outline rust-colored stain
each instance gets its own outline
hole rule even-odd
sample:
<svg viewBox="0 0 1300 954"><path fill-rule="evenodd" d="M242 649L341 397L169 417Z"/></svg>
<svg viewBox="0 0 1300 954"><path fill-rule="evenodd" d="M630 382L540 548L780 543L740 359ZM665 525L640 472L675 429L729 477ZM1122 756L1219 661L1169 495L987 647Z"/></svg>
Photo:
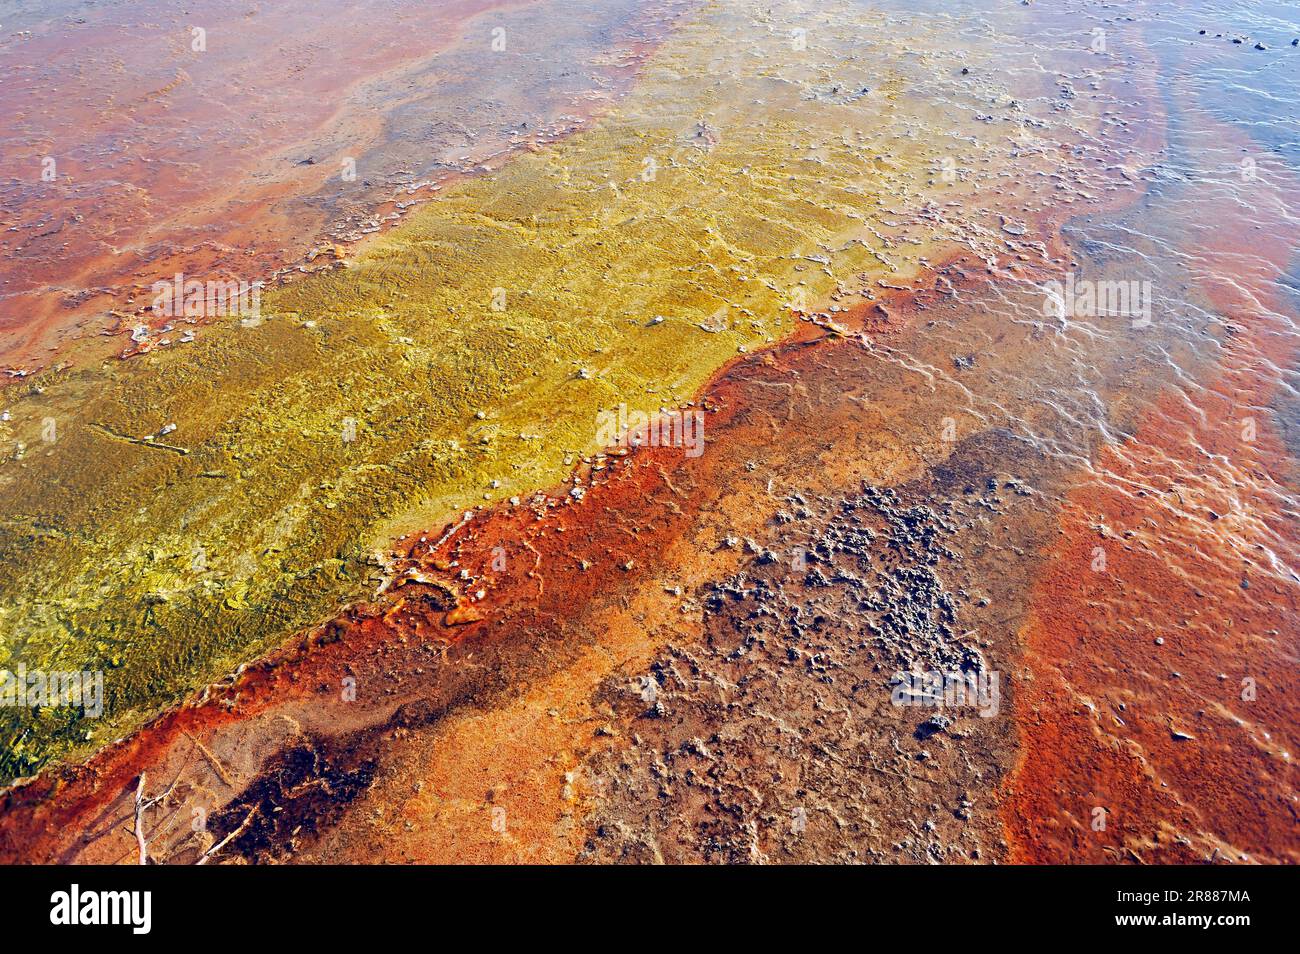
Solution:
<svg viewBox="0 0 1300 954"><path fill-rule="evenodd" d="M1289 502L1296 472L1282 437L1288 413L1275 369L1296 366L1292 303L1280 281L1292 266L1300 233L1285 209L1295 207L1300 182L1272 169L1251 214L1208 190L1194 190L1197 212L1218 226L1182 253L1197 263L1197 291L1223 319L1213 370L1194 392L1165 392L1122 441L1105 447L1061 507L1059 539L1033 595L1034 611L1022 635L1030 673L1018 709L1022 754L1004 813L1016 862L1297 862L1300 854L1296 841L1295 728L1300 722L1294 654L1300 598L1295 513ZM1186 103L1201 131L1244 146L1245 140Z"/></svg>

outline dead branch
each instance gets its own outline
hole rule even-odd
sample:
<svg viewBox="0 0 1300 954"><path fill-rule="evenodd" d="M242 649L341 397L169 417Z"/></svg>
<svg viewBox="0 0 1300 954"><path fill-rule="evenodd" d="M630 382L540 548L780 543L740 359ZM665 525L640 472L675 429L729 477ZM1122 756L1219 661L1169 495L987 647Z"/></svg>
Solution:
<svg viewBox="0 0 1300 954"><path fill-rule="evenodd" d="M195 864L202 865L206 864L211 857L228 843L243 832L247 828L257 811L257 807L254 806L239 827L234 830L219 842L207 850L199 859Z"/></svg>
<svg viewBox="0 0 1300 954"><path fill-rule="evenodd" d="M144 835L143 818L145 808L144 791L147 776L142 772L139 778L135 796L134 829L139 851L139 865L146 865L148 861L147 843Z"/></svg>
<svg viewBox="0 0 1300 954"><path fill-rule="evenodd" d="M186 732L186 737L190 739L213 769L222 782L232 789L237 788L227 773L224 767L214 754L195 737Z"/></svg>

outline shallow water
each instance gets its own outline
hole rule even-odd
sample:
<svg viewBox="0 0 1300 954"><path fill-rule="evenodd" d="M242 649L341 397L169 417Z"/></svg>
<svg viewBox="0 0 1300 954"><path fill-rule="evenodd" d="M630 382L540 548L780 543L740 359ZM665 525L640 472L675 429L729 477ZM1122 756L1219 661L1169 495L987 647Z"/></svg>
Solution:
<svg viewBox="0 0 1300 954"><path fill-rule="evenodd" d="M475 0L452 2L282 3L266 8L209 0L180 10L163 3L98 5L70 0L52 4L7 4L0 41L0 106L9 118L0 145L0 211L5 221L0 269L0 365L12 371L34 371L66 356L57 345L77 332L117 328L116 351L136 325L163 326L148 314L152 284L181 272L202 280L257 281L333 263L335 251L387 227L450 180L487 170L510 154L571 131L619 96L635 65L677 12L677 3L532 4ZM547 44L491 46L495 29L508 39L536 33L545 18ZM365 43L356 42L357 23L365 22ZM143 345L155 347L166 334L155 334Z"/></svg>

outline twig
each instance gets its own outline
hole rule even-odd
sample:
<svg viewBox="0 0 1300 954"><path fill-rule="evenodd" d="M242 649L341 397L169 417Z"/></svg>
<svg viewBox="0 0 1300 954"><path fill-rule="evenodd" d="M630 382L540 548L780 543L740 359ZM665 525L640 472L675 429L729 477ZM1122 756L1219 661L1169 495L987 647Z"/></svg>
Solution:
<svg viewBox="0 0 1300 954"><path fill-rule="evenodd" d="M184 456L190 454L190 449L165 443L149 438L137 438L118 433L101 423L93 423L93 426L110 436L116 439L141 446L169 451Z"/></svg>
<svg viewBox="0 0 1300 954"><path fill-rule="evenodd" d="M206 864L211 857L228 843L240 834L247 828L257 811L257 807L255 805L250 811L240 826L230 833L218 843L207 850L195 864L202 865Z"/></svg>
<svg viewBox="0 0 1300 954"><path fill-rule="evenodd" d="M201 743L198 739L186 732L186 736L190 739L209 763L223 783L232 789L236 788L235 783L229 777L221 763L211 751Z"/></svg>
<svg viewBox="0 0 1300 954"><path fill-rule="evenodd" d="M474 514L472 511L466 511L461 520L448 528L444 533L428 550L429 555L434 553L458 531L468 523L473 518Z"/></svg>
<svg viewBox="0 0 1300 954"><path fill-rule="evenodd" d="M147 843L145 839L143 824L144 802L144 790L147 776L142 772L139 778L135 798L134 828L139 850L139 864L145 866L148 862Z"/></svg>
<svg viewBox="0 0 1300 954"><path fill-rule="evenodd" d="M881 774L901 778L907 780L912 780L929 784L935 784L934 780L929 779L921 776L892 771L872 765L866 767Z"/></svg>
<svg viewBox="0 0 1300 954"><path fill-rule="evenodd" d="M139 849L139 864L144 865L148 864L148 840L145 835L144 826L144 813L157 804L166 800L174 790L179 779L179 774L166 789L157 795L146 798L144 794L146 783L146 773L142 772L139 778L135 795L134 816L134 832Z"/></svg>
<svg viewBox="0 0 1300 954"><path fill-rule="evenodd" d="M173 779L172 783L163 791L157 795L144 799L143 808L147 810L156 804L163 801L171 794L179 780L179 772L177 777Z"/></svg>

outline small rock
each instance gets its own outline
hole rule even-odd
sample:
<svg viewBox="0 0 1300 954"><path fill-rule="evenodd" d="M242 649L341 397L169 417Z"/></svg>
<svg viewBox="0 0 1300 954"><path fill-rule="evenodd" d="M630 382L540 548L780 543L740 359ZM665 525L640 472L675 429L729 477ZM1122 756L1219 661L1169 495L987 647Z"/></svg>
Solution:
<svg viewBox="0 0 1300 954"><path fill-rule="evenodd" d="M465 625L483 619L483 615L471 607L462 605L455 608L446 614L444 618L444 624L450 626Z"/></svg>
<svg viewBox="0 0 1300 954"><path fill-rule="evenodd" d="M926 739L938 733L947 729L952 725L951 720L941 714L937 714L932 716L920 724L915 733L918 739Z"/></svg>

